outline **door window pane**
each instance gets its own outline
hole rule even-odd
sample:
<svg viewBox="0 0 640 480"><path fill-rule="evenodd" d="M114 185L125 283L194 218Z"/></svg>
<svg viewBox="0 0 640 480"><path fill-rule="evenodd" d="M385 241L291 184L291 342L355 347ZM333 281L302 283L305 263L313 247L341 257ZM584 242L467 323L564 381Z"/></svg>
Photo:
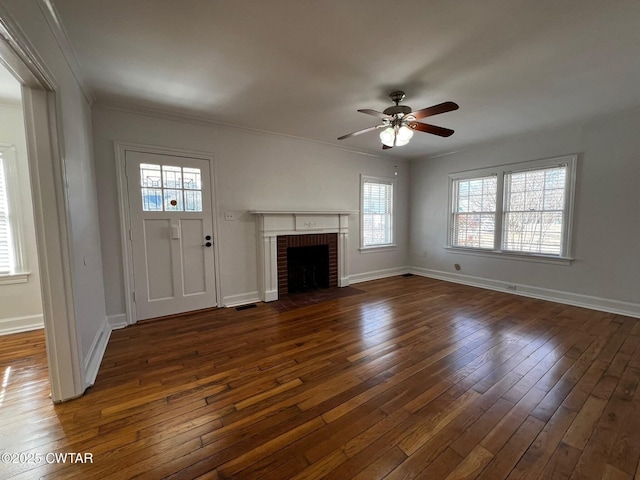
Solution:
<svg viewBox="0 0 640 480"><path fill-rule="evenodd" d="M143 211L177 211L202 212L202 191L201 169L195 168L141 163L140 169L142 204Z"/></svg>
<svg viewBox="0 0 640 480"><path fill-rule="evenodd" d="M164 188L172 188L170 189L182 188L182 168L180 167L163 165L162 170L163 184Z"/></svg>
<svg viewBox="0 0 640 480"><path fill-rule="evenodd" d="M142 188L143 211L163 211L162 207L163 203L162 198L162 189Z"/></svg>

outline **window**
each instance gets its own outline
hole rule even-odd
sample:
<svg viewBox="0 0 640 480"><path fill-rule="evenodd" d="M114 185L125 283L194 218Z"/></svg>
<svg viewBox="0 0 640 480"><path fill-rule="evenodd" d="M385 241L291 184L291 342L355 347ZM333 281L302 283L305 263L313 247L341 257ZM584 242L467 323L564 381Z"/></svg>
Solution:
<svg viewBox="0 0 640 480"><path fill-rule="evenodd" d="M12 188L18 185L15 161L15 148L7 145L0 145L0 276L4 277L0 283L27 282L27 275L25 271L25 261L23 257L23 250L21 240L21 214L17 188Z"/></svg>
<svg viewBox="0 0 640 480"><path fill-rule="evenodd" d="M568 156L466 172L451 175L449 247L498 253L503 253L566 259L570 258L570 241L576 161L576 155Z"/></svg>
<svg viewBox="0 0 640 480"><path fill-rule="evenodd" d="M7 274L11 272L14 261L13 246L10 224L7 185L5 170L5 159L0 155L0 274Z"/></svg>
<svg viewBox="0 0 640 480"><path fill-rule="evenodd" d="M493 175L489 177L465 179L456 181L455 198L456 207L454 211L454 235L453 244L460 247L493 248L495 232L497 177Z"/></svg>
<svg viewBox="0 0 640 480"><path fill-rule="evenodd" d="M385 178L361 176L361 248L365 249L369 248L393 246L393 202L394 180Z"/></svg>
<svg viewBox="0 0 640 480"><path fill-rule="evenodd" d="M202 212L202 194L201 169L175 166L150 164L141 163L140 168L142 203L143 211L175 211Z"/></svg>

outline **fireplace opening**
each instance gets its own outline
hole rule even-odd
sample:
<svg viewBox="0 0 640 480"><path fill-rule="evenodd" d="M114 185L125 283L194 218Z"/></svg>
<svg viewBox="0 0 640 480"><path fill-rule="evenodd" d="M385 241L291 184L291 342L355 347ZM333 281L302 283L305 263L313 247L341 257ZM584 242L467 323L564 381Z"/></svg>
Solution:
<svg viewBox="0 0 640 480"><path fill-rule="evenodd" d="M292 293L303 292L320 288L329 288L330 284L329 263L329 245L316 245L314 246L292 247L287 248L288 293Z"/></svg>
<svg viewBox="0 0 640 480"><path fill-rule="evenodd" d="M277 261L278 295L283 296L291 293L308 291L314 288L330 288L338 286L338 237L336 233L321 234L282 235L277 237ZM294 255L293 265L289 260L290 255ZM307 253L303 253L308 247ZM310 261L307 257L311 257Z"/></svg>

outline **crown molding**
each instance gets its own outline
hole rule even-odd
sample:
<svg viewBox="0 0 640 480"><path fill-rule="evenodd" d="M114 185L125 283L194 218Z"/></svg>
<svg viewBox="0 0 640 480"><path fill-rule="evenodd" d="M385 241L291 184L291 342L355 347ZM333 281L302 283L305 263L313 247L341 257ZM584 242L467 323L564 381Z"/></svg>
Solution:
<svg viewBox="0 0 640 480"><path fill-rule="evenodd" d="M172 112L167 110L113 102L106 102L97 101L91 106L95 109L111 110L126 113L167 120L200 125L211 125L219 127L236 129L255 134L262 135L270 135L327 146L350 153L371 157L379 158L400 163L408 163L407 159L395 157L387 157L371 151L366 151L334 144L334 143L287 134L266 130L237 125L229 123L217 121L206 117L206 116Z"/></svg>
<svg viewBox="0 0 640 480"><path fill-rule="evenodd" d="M38 0L37 4L40 8L59 47L69 67L89 105L93 105L96 100L93 90L86 80L84 76L82 67L76 52L68 36L65 28L52 0Z"/></svg>

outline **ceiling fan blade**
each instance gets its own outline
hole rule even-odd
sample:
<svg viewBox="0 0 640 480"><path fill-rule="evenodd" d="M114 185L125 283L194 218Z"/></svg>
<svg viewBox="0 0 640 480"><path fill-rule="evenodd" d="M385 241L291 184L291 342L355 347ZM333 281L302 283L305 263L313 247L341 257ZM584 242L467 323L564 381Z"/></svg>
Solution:
<svg viewBox="0 0 640 480"><path fill-rule="evenodd" d="M383 150L390 149L393 147L391 146L387 146L389 145L382 144L382 148Z"/></svg>
<svg viewBox="0 0 640 480"><path fill-rule="evenodd" d="M342 140L351 137L355 136L375 130L379 128L381 126L374 126L368 128L351 133L337 138L339 139L337 140Z"/></svg>
<svg viewBox="0 0 640 480"><path fill-rule="evenodd" d="M359 109L358 112L363 113L370 115L375 116L382 119L387 119L392 118L388 115L371 109Z"/></svg>
<svg viewBox="0 0 640 480"><path fill-rule="evenodd" d="M413 129L432 134L444 137L450 137L454 132L454 130L448 129L446 128L419 122L412 122L408 125Z"/></svg>
<svg viewBox="0 0 640 480"><path fill-rule="evenodd" d="M456 110L460 107L455 103L449 101L413 112L409 114L417 119L419 119Z"/></svg>

